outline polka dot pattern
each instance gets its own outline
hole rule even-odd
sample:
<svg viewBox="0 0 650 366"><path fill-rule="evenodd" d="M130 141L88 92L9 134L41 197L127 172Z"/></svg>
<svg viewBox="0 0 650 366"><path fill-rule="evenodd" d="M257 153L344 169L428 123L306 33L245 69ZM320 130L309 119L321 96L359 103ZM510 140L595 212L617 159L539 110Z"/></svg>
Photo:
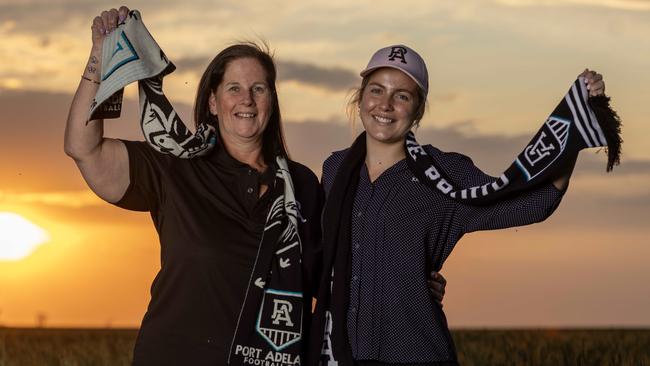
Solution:
<svg viewBox="0 0 650 366"><path fill-rule="evenodd" d="M479 230L490 230L523 225L541 221L550 215L561 199L561 193L550 184L493 205L476 207L459 203L421 184L408 168L406 161L402 160L387 170L371 184L365 164L362 168L353 206L351 232L352 270L350 280L350 294L347 321L348 337L355 360L372 360L390 363L430 363L456 360L455 350L444 313L431 297L427 285L427 274L432 270L440 270L458 240L466 233ZM455 153L445 153L427 144L425 149L451 178L462 186L483 184L495 179L481 172L468 157ZM323 185L327 195L330 189L337 171L348 150L333 153L323 165Z"/></svg>

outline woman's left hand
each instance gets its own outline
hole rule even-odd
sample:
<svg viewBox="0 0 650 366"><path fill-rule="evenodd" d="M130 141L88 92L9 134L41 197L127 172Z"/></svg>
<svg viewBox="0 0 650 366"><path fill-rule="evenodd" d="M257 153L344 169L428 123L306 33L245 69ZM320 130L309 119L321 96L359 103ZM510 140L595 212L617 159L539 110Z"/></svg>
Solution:
<svg viewBox="0 0 650 366"><path fill-rule="evenodd" d="M433 296L435 301L442 307L442 301L445 293L445 289L447 281L440 273L433 271L430 273L430 277L427 281L430 291Z"/></svg>
<svg viewBox="0 0 650 366"><path fill-rule="evenodd" d="M586 78L587 88L589 91L589 97L604 95L605 91L605 84L603 80L603 76L595 71L590 70L586 68L579 76Z"/></svg>

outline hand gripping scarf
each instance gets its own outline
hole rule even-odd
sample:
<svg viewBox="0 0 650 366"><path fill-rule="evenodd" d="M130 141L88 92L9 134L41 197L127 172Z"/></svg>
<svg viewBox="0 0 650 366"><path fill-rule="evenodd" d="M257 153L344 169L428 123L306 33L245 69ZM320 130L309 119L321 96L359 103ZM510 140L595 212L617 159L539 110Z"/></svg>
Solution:
<svg viewBox="0 0 650 366"><path fill-rule="evenodd" d="M264 231L248 284L244 302L238 315L236 328L230 344L228 364L237 365L252 364L299 365L303 314L301 253L302 249L297 223L298 214L293 185L286 159L278 155L276 162L278 167L271 193L274 200L267 216ZM215 128L203 123L199 125L195 134L190 133L162 91L162 80L164 76L174 71L175 67L167 58L150 34L142 22L140 12L133 10L124 22L104 41L102 59L102 81L91 107L88 119L117 118L121 112L123 88L130 83L138 80L142 130L148 143L159 152L173 155L179 158L192 158L208 154L217 143Z"/></svg>
<svg viewBox="0 0 650 366"><path fill-rule="evenodd" d="M458 202L473 205L482 205L494 203L550 181L565 172L579 151L586 148L606 146L608 151L607 171L611 171L614 165L618 165L621 142L619 117L609 106L609 98L604 96L588 98L584 80L581 76L573 85L531 141L517 157L512 165L495 181L480 186L462 187L445 173L416 141L412 131L407 134L404 147L408 167L418 180L434 191ZM355 141L346 155L336 175L323 212L324 260L316 308L310 333L308 365L346 366L354 364L347 336L346 325L351 265L350 244L351 215L355 192L359 179L359 171L365 159L366 143L364 131Z"/></svg>

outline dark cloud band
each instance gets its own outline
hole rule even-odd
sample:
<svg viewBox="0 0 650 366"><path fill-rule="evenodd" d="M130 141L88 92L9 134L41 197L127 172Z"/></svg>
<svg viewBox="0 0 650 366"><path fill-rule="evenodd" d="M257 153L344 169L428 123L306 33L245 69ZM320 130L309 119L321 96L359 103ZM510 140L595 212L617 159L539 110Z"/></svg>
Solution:
<svg viewBox="0 0 650 366"><path fill-rule="evenodd" d="M354 72L345 68L335 67L323 67L308 63L279 60L276 62L278 70L278 78L279 82L293 81L312 86L319 87L332 91L346 91L360 84L360 77ZM193 72L200 75L210 62L210 57L186 57L174 62L179 72Z"/></svg>

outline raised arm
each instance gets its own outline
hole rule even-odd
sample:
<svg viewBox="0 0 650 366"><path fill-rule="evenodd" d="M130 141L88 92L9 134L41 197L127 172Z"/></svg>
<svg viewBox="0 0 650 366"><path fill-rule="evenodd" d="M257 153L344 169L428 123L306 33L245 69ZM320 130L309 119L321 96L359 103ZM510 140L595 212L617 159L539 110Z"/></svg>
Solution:
<svg viewBox="0 0 650 366"><path fill-rule="evenodd" d="M543 185L512 198L486 206L473 207L461 205L460 209L465 214L464 226L465 232L496 229L530 224L542 221L552 214L562 198L563 193L567 190L577 157L576 155L569 157L569 163L556 176L549 184ZM590 96L599 96L604 94L605 86L602 75L586 68L579 76L584 77ZM470 159L462 165L469 172L468 177L474 180L483 182L487 176L472 164ZM487 177L488 181L495 179Z"/></svg>
<svg viewBox="0 0 650 366"><path fill-rule="evenodd" d="M82 74L79 85L72 101L66 125L64 141L64 150L67 155L73 158L89 187L101 198L109 202L117 202L124 194L129 184L129 166L127 150L122 141L104 138L103 120L93 120L86 123L92 101L96 94L100 83L103 38L117 27L118 22L125 19L129 10L126 6L122 6L119 10L113 9L102 12L101 16L95 17L91 27L92 33L92 47L87 64Z"/></svg>

